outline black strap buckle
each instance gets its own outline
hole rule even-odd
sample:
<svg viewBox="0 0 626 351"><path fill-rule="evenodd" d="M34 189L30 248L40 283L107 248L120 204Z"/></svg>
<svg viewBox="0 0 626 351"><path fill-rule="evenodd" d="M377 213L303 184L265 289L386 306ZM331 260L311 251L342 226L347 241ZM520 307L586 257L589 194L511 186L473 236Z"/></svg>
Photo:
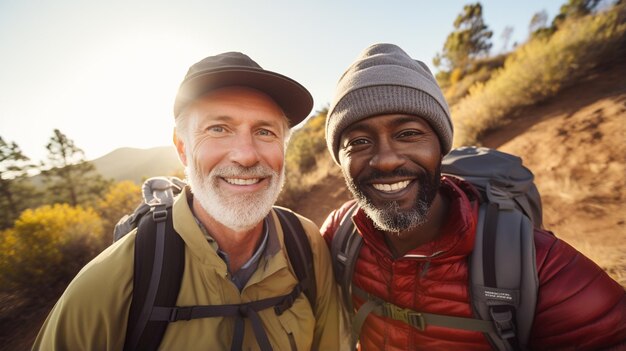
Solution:
<svg viewBox="0 0 626 351"><path fill-rule="evenodd" d="M513 318L513 314L510 309L497 311L493 308L490 308L490 313L495 325L496 329L498 333L503 339L507 339L514 338L516 334L515 325Z"/></svg>
<svg viewBox="0 0 626 351"><path fill-rule="evenodd" d="M303 289L301 283L298 283L294 288L281 302L274 306L275 313L278 315L282 315L282 313L293 306L293 304L299 295L302 293Z"/></svg>
<svg viewBox="0 0 626 351"><path fill-rule="evenodd" d="M164 208L160 208L156 207L155 209L154 207L153 213L152 215L155 223L157 223L165 221L167 217L167 210Z"/></svg>

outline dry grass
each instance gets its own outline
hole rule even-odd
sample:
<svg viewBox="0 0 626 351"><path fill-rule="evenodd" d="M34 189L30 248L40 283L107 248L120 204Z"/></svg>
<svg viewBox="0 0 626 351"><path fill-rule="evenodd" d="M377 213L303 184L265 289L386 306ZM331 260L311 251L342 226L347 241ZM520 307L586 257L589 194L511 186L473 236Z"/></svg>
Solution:
<svg viewBox="0 0 626 351"><path fill-rule="evenodd" d="M528 118L531 126L518 135L510 135L516 128L501 128L503 144L490 144L489 137L486 141L489 146L522 156L526 165L535 173L537 186L541 192L544 209L544 222L546 227L594 261L626 288L626 176L626 122L626 82L622 79L626 74L626 64L622 63L594 73L594 80L585 80L561 93L558 98L543 105L533 106L519 112Z"/></svg>
<svg viewBox="0 0 626 351"><path fill-rule="evenodd" d="M614 59L623 53L623 48L626 38L626 5L615 6L611 11L570 21L549 38L538 38L523 45L507 58L503 68L498 70L487 82L475 84L470 90L470 94L453 107L452 114L456 128L455 145L477 144L485 132L510 122L510 113L518 108L535 104L554 95L563 88L587 74L590 70L605 60Z"/></svg>
<svg viewBox="0 0 626 351"><path fill-rule="evenodd" d="M287 180L284 188L277 202L279 205L294 209L302 208L302 200L307 198L314 186L324 182L327 177L342 177L339 169L334 163L326 151L315 157L315 166L309 171L303 173L293 167L287 168Z"/></svg>

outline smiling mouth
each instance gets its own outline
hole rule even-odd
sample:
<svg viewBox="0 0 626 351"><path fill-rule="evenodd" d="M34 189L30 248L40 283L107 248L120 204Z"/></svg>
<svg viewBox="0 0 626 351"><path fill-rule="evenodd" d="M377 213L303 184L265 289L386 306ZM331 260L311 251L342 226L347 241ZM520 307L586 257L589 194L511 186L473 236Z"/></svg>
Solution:
<svg viewBox="0 0 626 351"><path fill-rule="evenodd" d="M263 178L251 178L247 179L237 178L223 178L227 183L235 185L251 185L259 183L262 179Z"/></svg>
<svg viewBox="0 0 626 351"><path fill-rule="evenodd" d="M394 183L388 184L376 183L372 184L372 187L379 191L383 192L390 193L396 192L405 189L410 183L409 179L404 181L402 181Z"/></svg>

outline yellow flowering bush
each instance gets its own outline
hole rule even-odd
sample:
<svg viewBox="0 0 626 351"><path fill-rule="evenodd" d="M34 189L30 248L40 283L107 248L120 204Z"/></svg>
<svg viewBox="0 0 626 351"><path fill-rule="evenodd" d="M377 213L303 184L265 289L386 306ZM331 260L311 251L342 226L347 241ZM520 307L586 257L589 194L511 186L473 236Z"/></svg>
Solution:
<svg viewBox="0 0 626 351"><path fill-rule="evenodd" d="M91 208L73 207L66 204L54 204L24 211L16 221L14 227L0 233L0 289L9 293L17 293L27 296L36 296L66 285L84 264L100 250L99 244L102 240L102 225L101 220L97 213Z"/></svg>

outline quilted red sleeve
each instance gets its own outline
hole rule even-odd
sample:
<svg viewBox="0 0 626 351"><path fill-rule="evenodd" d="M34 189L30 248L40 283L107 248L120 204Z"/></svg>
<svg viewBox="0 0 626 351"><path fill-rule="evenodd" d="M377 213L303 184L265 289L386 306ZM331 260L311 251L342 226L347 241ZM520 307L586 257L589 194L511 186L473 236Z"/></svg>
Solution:
<svg viewBox="0 0 626 351"><path fill-rule="evenodd" d="M588 258L563 241L546 232L536 230L535 238L537 265L539 280L538 300L530 343L532 349L562 349L595 350L622 345L626 350L626 294L624 288L608 276L604 271Z"/></svg>

